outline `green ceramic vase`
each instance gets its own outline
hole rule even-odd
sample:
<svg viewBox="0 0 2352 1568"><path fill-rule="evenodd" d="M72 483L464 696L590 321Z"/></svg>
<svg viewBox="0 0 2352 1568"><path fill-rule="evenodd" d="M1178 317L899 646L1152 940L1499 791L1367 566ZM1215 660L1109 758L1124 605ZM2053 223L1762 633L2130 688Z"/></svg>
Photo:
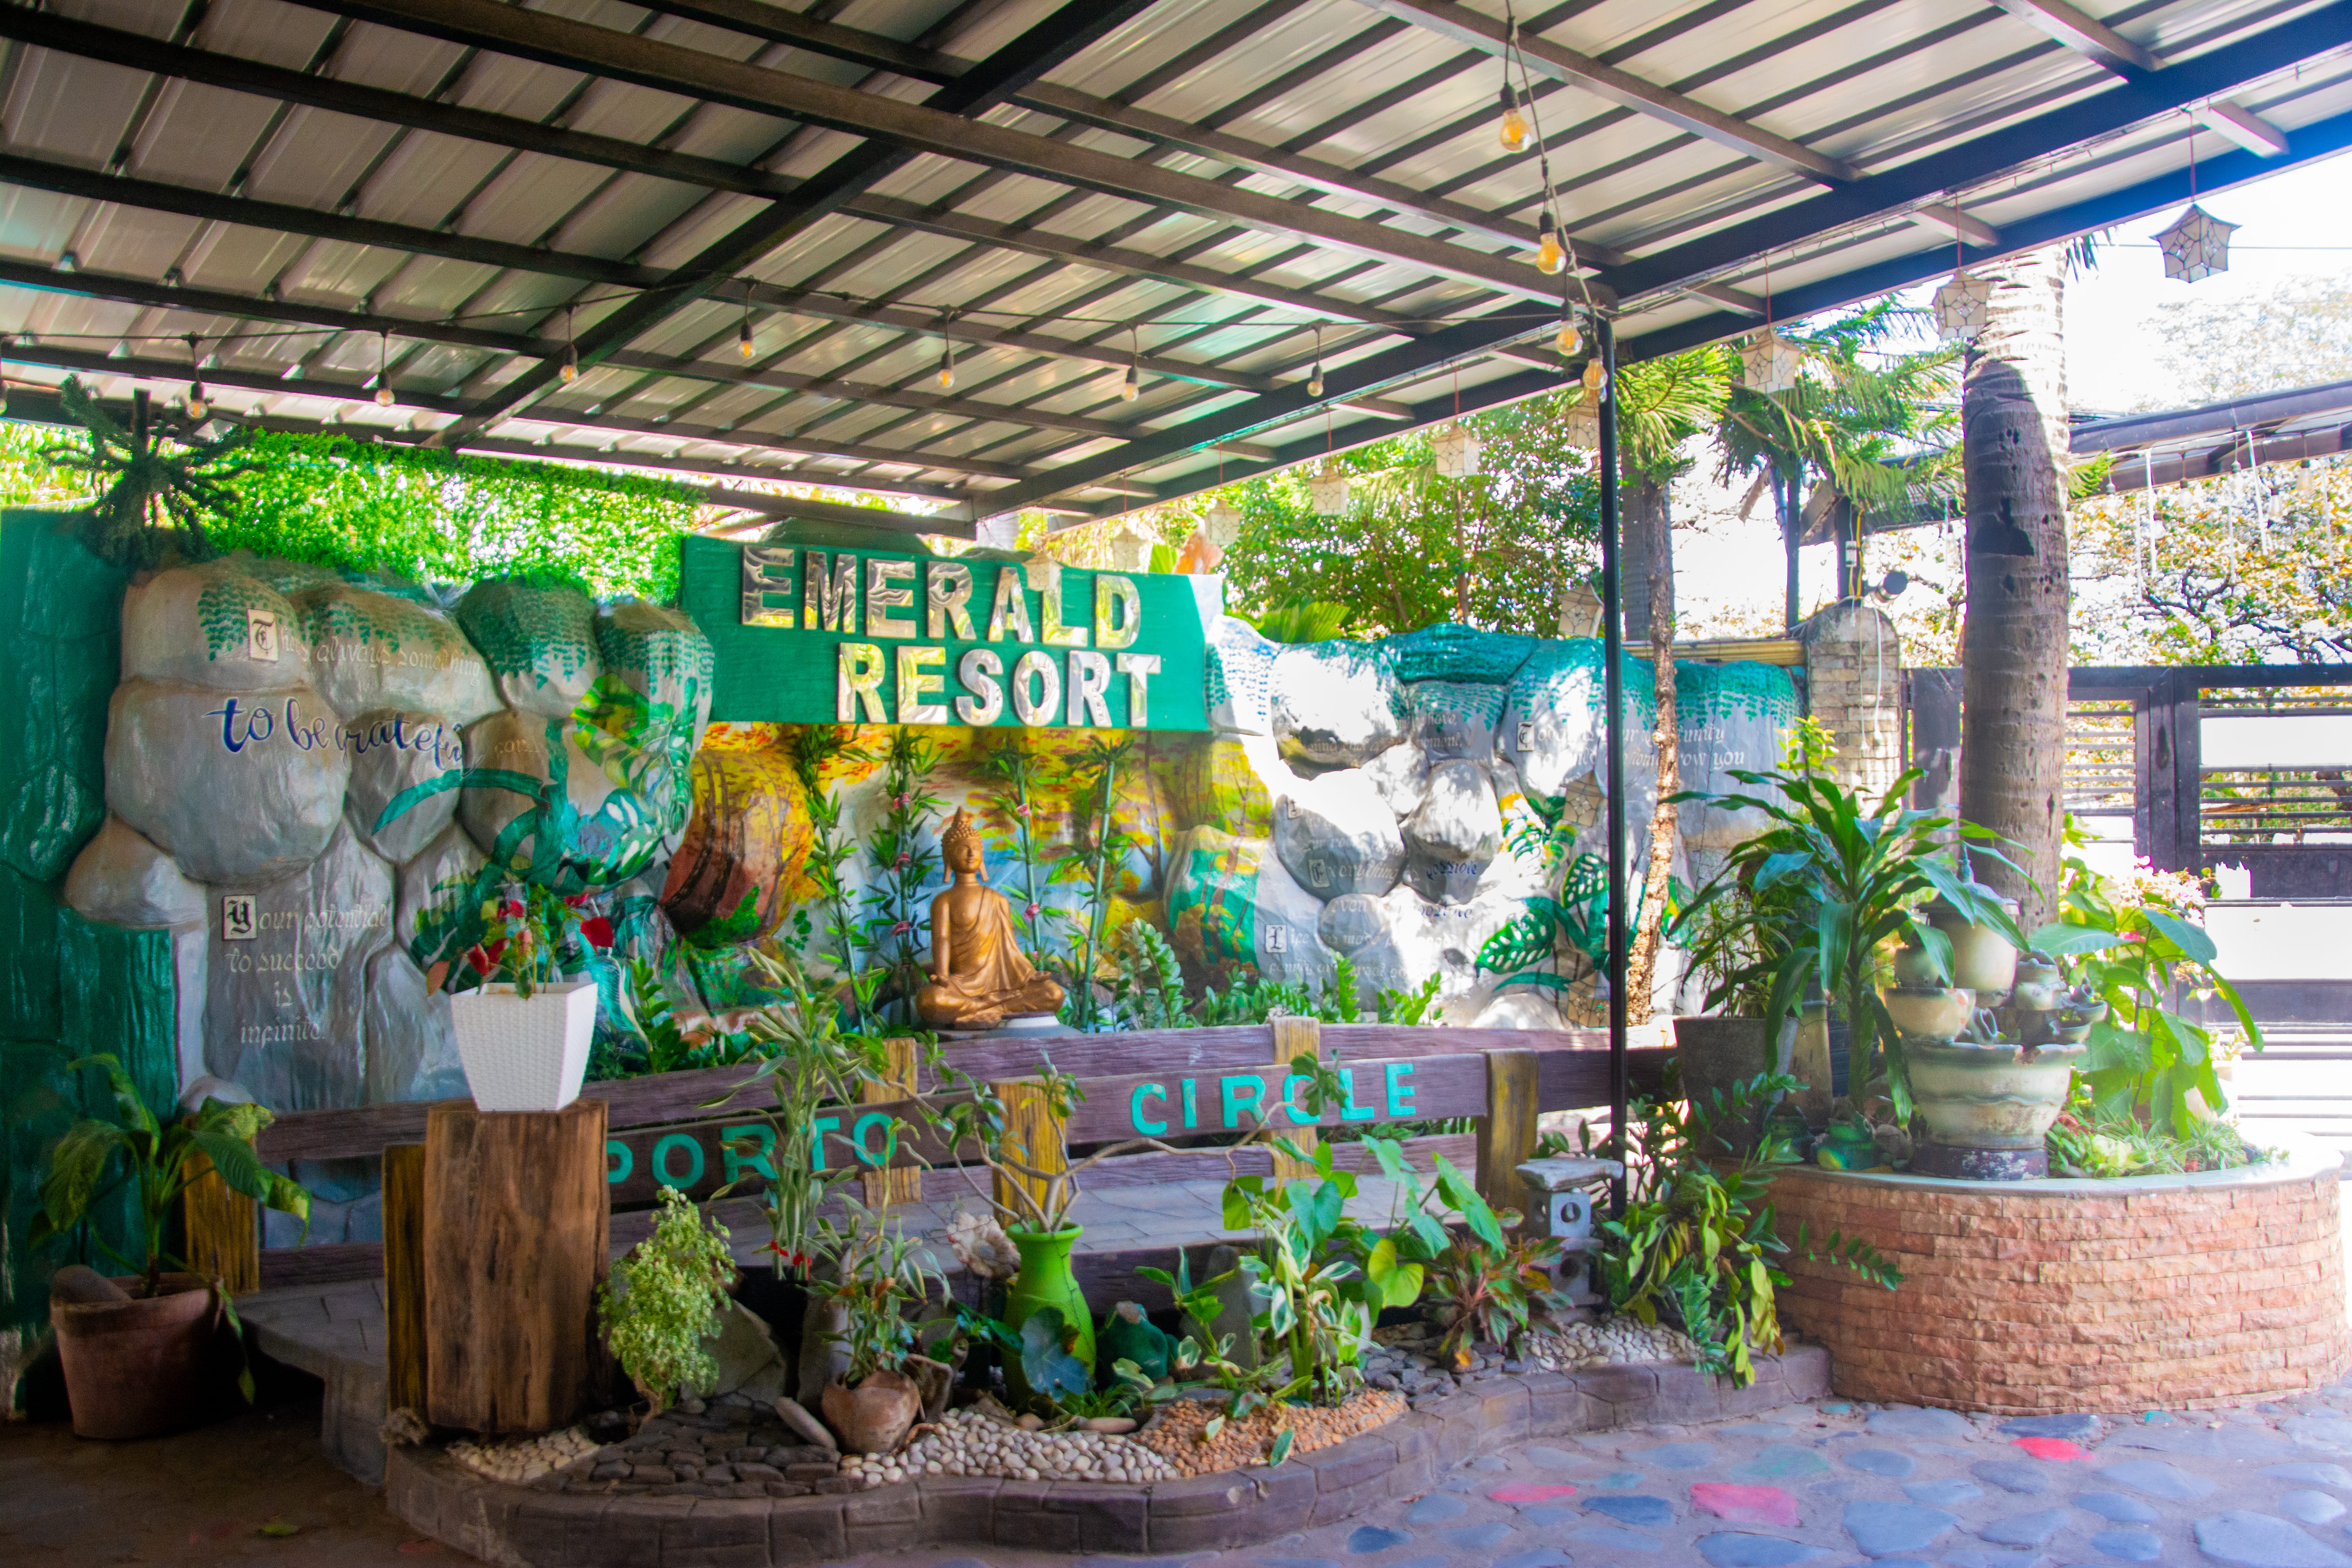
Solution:
<svg viewBox="0 0 2352 1568"><path fill-rule="evenodd" d="M1076 1328L1076 1340L1071 1352L1092 1372L1096 1354L1095 1333L1089 1310L1072 1271L1070 1255L1083 1227L1070 1226L1052 1232L1009 1228L1007 1234L1020 1256L1020 1268L1008 1290L1004 1322L1017 1335L1025 1321L1040 1309L1050 1305L1061 1312L1065 1325ZM1025 1396L1030 1393L1021 1375L1018 1354L1007 1354L1005 1370L1008 1384L1014 1393Z"/></svg>

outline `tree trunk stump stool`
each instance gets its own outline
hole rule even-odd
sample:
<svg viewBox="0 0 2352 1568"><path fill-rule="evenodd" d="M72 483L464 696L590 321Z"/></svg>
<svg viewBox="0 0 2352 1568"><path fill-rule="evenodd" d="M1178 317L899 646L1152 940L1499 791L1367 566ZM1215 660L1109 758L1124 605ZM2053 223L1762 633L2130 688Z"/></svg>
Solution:
<svg viewBox="0 0 2352 1568"><path fill-rule="evenodd" d="M542 1432L567 1425L597 1397L604 1365L595 1340L594 1293L609 1262L605 1167L606 1107L602 1100L583 1100L555 1112L483 1112L467 1100L439 1101L429 1110L425 1149L423 1246L426 1353L426 1415L433 1425L489 1434Z"/></svg>

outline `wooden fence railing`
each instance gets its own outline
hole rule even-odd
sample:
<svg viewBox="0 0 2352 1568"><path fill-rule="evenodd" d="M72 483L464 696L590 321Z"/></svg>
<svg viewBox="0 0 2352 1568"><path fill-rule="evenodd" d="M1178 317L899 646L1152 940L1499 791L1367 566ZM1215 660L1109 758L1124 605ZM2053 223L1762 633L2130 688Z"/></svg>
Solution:
<svg viewBox="0 0 2352 1568"><path fill-rule="evenodd" d="M1610 1095L1607 1035L1600 1030L1528 1031L1316 1024L1282 1019L1279 1061L1275 1025L971 1043L949 1048L951 1064L978 1080L1004 1084L1035 1072L1041 1054L1078 1080L1084 1095L1060 1133L1065 1146L1099 1145L1144 1135L1176 1139L1246 1131L1262 1115L1307 1142L1308 1121L1296 1107L1286 1056L1304 1043L1338 1071L1349 1095L1313 1121L1329 1126L1475 1118L1475 1135L1414 1140L1413 1152L1476 1160L1478 1186L1493 1202L1517 1204L1513 1169L1531 1153L1538 1112L1607 1104ZM716 1113L709 1107L753 1074L740 1066L591 1085L587 1094L607 1103L607 1179L615 1247L641 1237L659 1186L675 1186L699 1199L759 1172L774 1134L765 1087L754 1082ZM429 1104L402 1102L349 1110L289 1113L263 1131L256 1148L268 1163L374 1157L422 1142ZM1088 1170L1081 1185L1107 1188L1175 1181L1223 1180L1231 1170L1271 1170L1268 1151L1209 1149L1114 1157ZM385 1262L382 1245L344 1243L261 1251L257 1274L264 1288L381 1276ZM879 1166L887 1127L912 1108L898 1100L826 1108L819 1116L822 1158L827 1164ZM937 1202L971 1192L956 1152L921 1138L903 1142L891 1164L930 1168L892 1178L894 1193ZM1649 1048L1627 1053L1633 1092L1656 1092L1671 1051ZM1342 1163L1356 1166L1359 1151L1341 1144ZM1132 1272L1097 1260L1094 1271Z"/></svg>

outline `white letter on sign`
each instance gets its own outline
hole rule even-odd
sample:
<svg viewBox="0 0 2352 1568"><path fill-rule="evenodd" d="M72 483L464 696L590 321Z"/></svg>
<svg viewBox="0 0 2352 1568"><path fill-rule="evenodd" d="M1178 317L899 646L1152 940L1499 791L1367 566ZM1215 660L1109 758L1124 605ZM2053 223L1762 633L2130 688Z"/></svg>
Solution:
<svg viewBox="0 0 2352 1568"><path fill-rule="evenodd" d="M1001 657L987 648L968 649L958 664L959 681L974 695L959 696L955 700L956 714L966 725L983 726L994 723L1003 711L1003 692L1000 681L1003 668Z"/></svg>
<svg viewBox="0 0 2352 1568"><path fill-rule="evenodd" d="M1052 656L1034 650L1024 654L1015 666L1012 679L1012 700L1016 716L1026 727L1052 726L1060 706L1061 682L1059 670ZM1031 685L1034 677L1038 684L1037 694L1033 698Z"/></svg>

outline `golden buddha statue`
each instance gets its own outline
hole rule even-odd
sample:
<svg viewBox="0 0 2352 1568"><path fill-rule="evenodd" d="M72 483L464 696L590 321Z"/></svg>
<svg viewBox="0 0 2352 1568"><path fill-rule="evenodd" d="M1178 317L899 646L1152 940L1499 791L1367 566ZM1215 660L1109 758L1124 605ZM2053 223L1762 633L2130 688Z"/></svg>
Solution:
<svg viewBox="0 0 2352 1568"><path fill-rule="evenodd" d="M952 877L951 885L934 899L930 910L933 939L929 983L916 994L917 1011L925 1024L942 1030L983 1031L998 1028L1006 1017L1054 1014L1065 999L1062 986L1033 967L1019 951L1012 906L1006 897L985 885L981 836L961 807L941 836L942 857Z"/></svg>

